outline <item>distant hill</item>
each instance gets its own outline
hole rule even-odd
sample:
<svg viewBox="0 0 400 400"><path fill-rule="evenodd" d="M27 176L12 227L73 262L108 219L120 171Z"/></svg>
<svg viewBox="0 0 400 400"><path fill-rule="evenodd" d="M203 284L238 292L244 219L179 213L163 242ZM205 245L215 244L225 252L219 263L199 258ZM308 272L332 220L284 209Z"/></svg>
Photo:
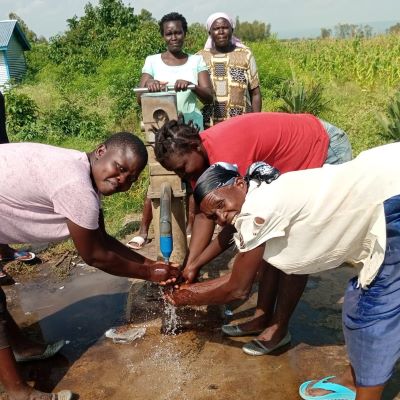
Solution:
<svg viewBox="0 0 400 400"><path fill-rule="evenodd" d="M315 28L304 28L283 30L279 30L275 31L272 26L272 31L277 34L279 39L304 38L315 38L320 36L322 27L329 29L332 29L332 33L334 30L334 26L323 26ZM370 25L373 29L373 34L385 33L388 28L394 25L400 21L380 21L364 22L354 23L360 25ZM343 20L342 23L346 23Z"/></svg>

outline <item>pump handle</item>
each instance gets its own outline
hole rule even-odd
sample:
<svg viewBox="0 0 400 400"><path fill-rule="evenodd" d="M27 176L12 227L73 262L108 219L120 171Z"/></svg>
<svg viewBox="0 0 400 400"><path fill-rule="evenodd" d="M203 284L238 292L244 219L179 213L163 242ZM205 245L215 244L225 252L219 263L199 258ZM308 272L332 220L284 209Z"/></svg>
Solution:
<svg viewBox="0 0 400 400"><path fill-rule="evenodd" d="M136 93L147 93L149 92L148 88L142 87L138 87L133 89L133 91ZM162 90L162 92L167 91L173 91L174 89L174 85L166 85L165 88L165 90ZM187 90L194 90L196 85L194 84L189 84L187 88L189 89Z"/></svg>

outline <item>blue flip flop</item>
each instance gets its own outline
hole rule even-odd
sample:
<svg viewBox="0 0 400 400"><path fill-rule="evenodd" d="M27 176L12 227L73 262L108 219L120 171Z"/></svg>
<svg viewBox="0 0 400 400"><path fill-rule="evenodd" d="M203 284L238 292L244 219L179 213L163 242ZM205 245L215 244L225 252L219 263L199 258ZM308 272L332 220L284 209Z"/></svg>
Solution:
<svg viewBox="0 0 400 400"><path fill-rule="evenodd" d="M326 390L331 392L324 395L318 396L312 396L307 394L306 391L307 387L313 382L312 380L305 382L299 387L299 393L302 398L306 400L355 400L356 396L355 392L342 385L330 382L326 382L330 379L335 377L333 376L329 376L322 379L315 383L312 387L314 389L321 389Z"/></svg>

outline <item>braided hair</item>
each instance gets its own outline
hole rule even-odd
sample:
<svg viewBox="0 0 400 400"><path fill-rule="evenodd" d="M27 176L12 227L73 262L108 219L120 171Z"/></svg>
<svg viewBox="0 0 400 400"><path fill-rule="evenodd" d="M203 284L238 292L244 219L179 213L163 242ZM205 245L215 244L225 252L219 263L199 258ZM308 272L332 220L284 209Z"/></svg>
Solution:
<svg viewBox="0 0 400 400"><path fill-rule="evenodd" d="M165 163L169 160L172 155L188 153L201 144L201 141L199 133L199 128L191 121L185 124L183 117L180 115L177 120L171 120L166 123L159 129L153 127L153 131L155 135L155 141L154 148L155 156L158 162L165 167Z"/></svg>

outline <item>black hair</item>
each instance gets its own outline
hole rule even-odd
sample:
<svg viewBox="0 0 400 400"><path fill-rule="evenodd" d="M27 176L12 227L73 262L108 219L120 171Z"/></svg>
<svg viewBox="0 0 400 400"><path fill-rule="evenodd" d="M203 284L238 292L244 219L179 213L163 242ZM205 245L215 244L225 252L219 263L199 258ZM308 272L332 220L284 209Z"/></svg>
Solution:
<svg viewBox="0 0 400 400"><path fill-rule="evenodd" d="M180 21L182 25L183 30L185 34L188 32L188 27L187 22L184 16L176 12L172 12L163 16L159 22L159 26L161 35L165 34L164 33L164 23L172 21Z"/></svg>
<svg viewBox="0 0 400 400"><path fill-rule="evenodd" d="M193 194L195 201L199 206L201 202L208 194L217 189L234 183L235 178L240 176L236 166L226 163L217 163L212 165L201 175L196 184Z"/></svg>
<svg viewBox="0 0 400 400"><path fill-rule="evenodd" d="M155 141L154 150L157 161L164 166L164 162L168 160L173 154L177 154L188 153L201 144L198 126L194 124L191 120L187 123L185 123L183 117L180 115L177 120L170 120L159 129L153 127L153 131L155 135Z"/></svg>
<svg viewBox="0 0 400 400"><path fill-rule="evenodd" d="M109 137L103 144L108 148L129 148L139 157L143 164L143 166L147 164L148 158L148 154L145 146L142 140L135 135L129 132L118 132Z"/></svg>
<svg viewBox="0 0 400 400"><path fill-rule="evenodd" d="M222 162L218 162L208 167L199 178L197 182L193 193L195 201L200 206L201 201L210 193L217 189L234 183L235 178L240 176L237 166L233 164ZM253 180L259 187L263 181L264 183L270 184L280 176L280 171L268 164L262 161L251 164L248 168L244 177L245 182L248 184Z"/></svg>

